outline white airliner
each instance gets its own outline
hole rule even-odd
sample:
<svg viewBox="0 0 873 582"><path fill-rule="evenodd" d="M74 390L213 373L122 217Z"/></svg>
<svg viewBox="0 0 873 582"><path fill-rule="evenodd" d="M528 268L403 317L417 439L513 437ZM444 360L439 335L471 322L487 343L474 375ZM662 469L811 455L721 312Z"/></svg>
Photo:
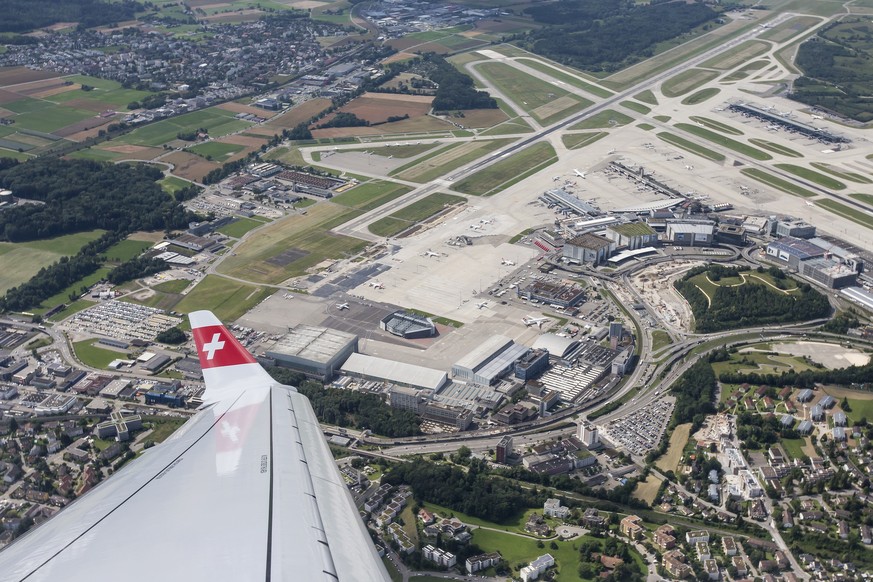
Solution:
<svg viewBox="0 0 873 582"><path fill-rule="evenodd" d="M510 260L501 258L501 263L502 265L511 266L515 266L515 262Z"/></svg>
<svg viewBox="0 0 873 582"><path fill-rule="evenodd" d="M807 201L806 200L806 205L811 207L815 206L813 202Z"/></svg>
<svg viewBox="0 0 873 582"><path fill-rule="evenodd" d="M45 523L0 552L0 578L6 582L89 582L119 578L136 582L161 580L186 581L386 581L390 580L331 455L309 401L294 388L277 384L210 311L196 311L189 316L206 386L203 408L166 442L149 450Z"/></svg>
<svg viewBox="0 0 873 582"><path fill-rule="evenodd" d="M488 301L484 301L482 302L476 304L476 305L478 309L482 309L488 306Z"/></svg>
<svg viewBox="0 0 873 582"><path fill-rule="evenodd" d="M376 282L368 282L369 286L378 289L384 289L384 285L383 283L379 281L374 281Z"/></svg>
<svg viewBox="0 0 873 582"><path fill-rule="evenodd" d="M341 303L336 305L336 308L340 310L345 310L349 309L349 305L346 301L346 303Z"/></svg>
<svg viewBox="0 0 873 582"><path fill-rule="evenodd" d="M440 254L429 249L424 253L425 258L426 257L437 257L441 256Z"/></svg>
<svg viewBox="0 0 873 582"><path fill-rule="evenodd" d="M574 173L579 177L583 178L584 179L586 178L587 172L583 172L577 169L573 169Z"/></svg>
<svg viewBox="0 0 873 582"><path fill-rule="evenodd" d="M523 317L522 322L527 326L537 325L541 327L543 323L547 322L550 318L545 318Z"/></svg>

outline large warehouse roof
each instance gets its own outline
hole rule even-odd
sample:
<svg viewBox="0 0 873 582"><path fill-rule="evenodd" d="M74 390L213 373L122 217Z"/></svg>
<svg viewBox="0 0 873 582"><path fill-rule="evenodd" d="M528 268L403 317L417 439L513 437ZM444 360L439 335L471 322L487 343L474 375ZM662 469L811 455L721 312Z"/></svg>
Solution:
<svg viewBox="0 0 873 582"><path fill-rule="evenodd" d="M873 311L873 294L872 294L861 287L849 287L841 290L841 293L862 306Z"/></svg>
<svg viewBox="0 0 873 582"><path fill-rule="evenodd" d="M481 367L497 353L501 352L507 348L512 342L512 340L502 335L496 335L491 337L477 346L457 362L454 367L465 368L474 371Z"/></svg>
<svg viewBox="0 0 873 582"><path fill-rule="evenodd" d="M366 355L358 353L353 353L340 369L345 373L369 378L376 378L389 382L424 389L438 390L447 380L447 373L442 371Z"/></svg>
<svg viewBox="0 0 873 582"><path fill-rule="evenodd" d="M555 334L547 333L541 335L533 344L533 349L544 349L548 351L550 355L560 358L565 357L579 342L569 337L562 337Z"/></svg>
<svg viewBox="0 0 873 582"><path fill-rule="evenodd" d="M300 325L278 340L272 347L267 350L267 355L273 357L273 354L277 354L294 357L320 363L326 363L351 342L356 341L357 336L347 333L322 327Z"/></svg>

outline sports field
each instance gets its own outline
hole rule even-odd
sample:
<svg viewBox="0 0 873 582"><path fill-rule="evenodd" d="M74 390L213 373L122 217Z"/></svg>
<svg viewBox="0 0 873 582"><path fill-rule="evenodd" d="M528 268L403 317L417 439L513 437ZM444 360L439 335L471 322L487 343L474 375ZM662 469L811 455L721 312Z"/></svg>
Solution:
<svg viewBox="0 0 873 582"><path fill-rule="evenodd" d="M275 292L276 289L244 284L214 275L208 275L175 306L175 310L181 313L188 313L199 310L211 310L222 321L228 323L233 322L263 300Z"/></svg>
<svg viewBox="0 0 873 582"><path fill-rule="evenodd" d="M104 231L97 230L38 241L19 243L0 243L0 293L4 293L9 289L27 281L41 269L55 262L63 256L71 256L76 254L82 246L89 242L97 239Z"/></svg>
<svg viewBox="0 0 873 582"><path fill-rule="evenodd" d="M226 258L219 267L219 271L230 276L254 282L278 284L290 277L302 275L310 268L328 259L336 259L356 253L366 246L365 242L354 238L333 234L329 230L359 215L361 211L326 202L311 206L306 215L294 215L275 221L259 232L258 236L244 242L234 249L234 254Z"/></svg>

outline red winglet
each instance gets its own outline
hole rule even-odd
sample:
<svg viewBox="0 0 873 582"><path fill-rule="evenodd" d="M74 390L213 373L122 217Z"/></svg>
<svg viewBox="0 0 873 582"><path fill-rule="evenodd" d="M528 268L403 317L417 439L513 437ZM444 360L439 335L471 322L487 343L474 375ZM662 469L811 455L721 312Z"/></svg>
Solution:
<svg viewBox="0 0 873 582"><path fill-rule="evenodd" d="M222 325L212 313L207 311L201 311L190 314L193 334L202 369L252 363L256 363L255 358L246 350L226 327Z"/></svg>

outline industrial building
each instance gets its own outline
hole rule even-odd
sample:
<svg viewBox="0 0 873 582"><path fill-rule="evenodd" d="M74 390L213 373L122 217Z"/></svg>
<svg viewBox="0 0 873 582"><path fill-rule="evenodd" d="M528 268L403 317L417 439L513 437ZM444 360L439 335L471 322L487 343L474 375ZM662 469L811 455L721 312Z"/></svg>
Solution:
<svg viewBox="0 0 873 582"><path fill-rule="evenodd" d="M441 371L411 364L404 363L358 353L352 353L341 367L342 372L347 375L368 380L374 380L411 388L436 391L447 382L447 374Z"/></svg>
<svg viewBox="0 0 873 582"><path fill-rule="evenodd" d="M533 350L545 350L553 357L557 359L565 359L579 345L579 341L568 337L564 337L550 333L546 333L539 336L533 345Z"/></svg>
<svg viewBox="0 0 873 582"><path fill-rule="evenodd" d="M810 259L824 256L825 250L814 244L806 240L785 236L776 241L770 242L766 248L766 253L769 258L785 264L794 269L799 270L800 263Z"/></svg>
<svg viewBox="0 0 873 582"><path fill-rule="evenodd" d="M586 233L567 240L563 248L563 257L573 262L585 264L590 264L595 266L603 264L611 255L615 251L616 245L613 241L598 235Z"/></svg>
<svg viewBox="0 0 873 582"><path fill-rule="evenodd" d="M617 247L627 247L630 251L657 244L658 240L657 234L653 228L644 222L634 222L611 226L606 228L606 237L614 242Z"/></svg>
<svg viewBox="0 0 873 582"><path fill-rule="evenodd" d="M418 389L405 386L393 386L389 392L389 402L391 407L411 411L415 413L419 413L422 405L430 393Z"/></svg>
<svg viewBox="0 0 873 582"><path fill-rule="evenodd" d="M514 373L515 377L525 381L533 379L537 377L548 369L549 363L549 352L542 349L536 349L529 352L522 358L515 363Z"/></svg>
<svg viewBox="0 0 873 582"><path fill-rule="evenodd" d="M747 243L746 229L741 226L729 224L719 224L715 236L717 242L727 244L738 246L745 246Z"/></svg>
<svg viewBox="0 0 873 582"><path fill-rule="evenodd" d="M816 227L796 218L791 220L778 220L775 224L775 236L780 237L789 236L802 239L809 239L816 236Z"/></svg>
<svg viewBox="0 0 873 582"><path fill-rule="evenodd" d="M322 327L300 325L275 342L273 346L266 350L266 356L280 366L295 370L315 379L325 382L329 381L342 364L354 353L358 351L358 336Z"/></svg>
<svg viewBox="0 0 873 582"><path fill-rule="evenodd" d="M459 361L452 366L452 377L471 383L487 386L494 384L500 377L512 370L515 362L524 357L530 351L528 347L518 344L503 336L493 336L473 350Z"/></svg>
<svg viewBox="0 0 873 582"><path fill-rule="evenodd" d="M406 339L414 339L432 337L436 334L436 327L433 321L427 317L403 311L396 311L383 318L380 322L380 329L384 330L396 336L402 337Z"/></svg>
<svg viewBox="0 0 873 582"><path fill-rule="evenodd" d="M800 274L813 280L830 289L839 289L856 285L858 272L848 265L822 257L818 257L800 263Z"/></svg>
<svg viewBox="0 0 873 582"><path fill-rule="evenodd" d="M674 222L668 221L666 231L667 239L673 244L685 246L710 246L714 243L715 225L711 223L705 222L689 223L691 222Z"/></svg>
<svg viewBox="0 0 873 582"><path fill-rule="evenodd" d="M526 299L539 301L547 305L556 305L564 308L576 306L585 299L585 289L576 283L551 283L546 281L534 280L524 288L516 287L516 293L518 297Z"/></svg>
<svg viewBox="0 0 873 582"><path fill-rule="evenodd" d="M841 290L841 294L861 306L873 312L873 294L861 287L856 287L852 286Z"/></svg>

